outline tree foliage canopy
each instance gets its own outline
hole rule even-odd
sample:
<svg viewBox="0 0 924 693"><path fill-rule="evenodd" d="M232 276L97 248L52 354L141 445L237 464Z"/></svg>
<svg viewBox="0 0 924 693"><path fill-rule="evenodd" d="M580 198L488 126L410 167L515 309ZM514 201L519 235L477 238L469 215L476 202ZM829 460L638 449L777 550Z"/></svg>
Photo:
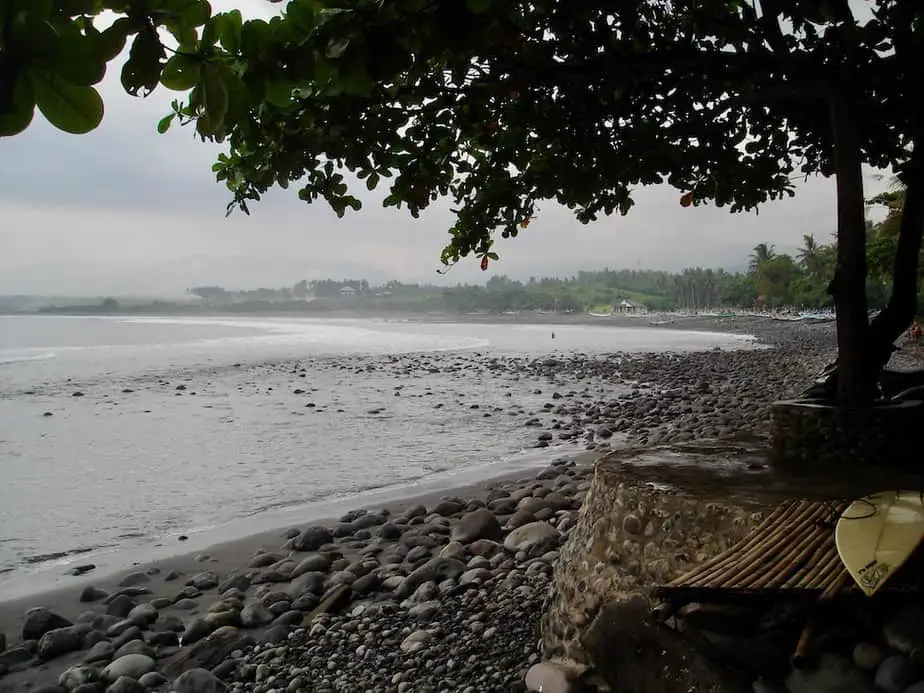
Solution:
<svg viewBox="0 0 924 693"><path fill-rule="evenodd" d="M456 217L444 262L472 254L494 260L493 238L520 234L545 200L566 205L584 222L631 209L633 186L667 182L682 192L681 205L711 202L741 211L793 192L794 177L833 171L829 95L832 88L845 89L859 124L863 161L876 167L902 167L912 135L924 122L915 92L924 77L924 6L916 0L879 0L870 19L857 20L845 0L619 0L290 0L279 18L244 20L238 11L215 13L205 0L5 0L0 7L0 135L13 135L27 128L37 107L54 126L76 134L94 129L103 117L103 103L94 87L119 55L122 85L129 94L145 95L160 85L183 94L157 128L164 132L175 121L194 126L199 136L229 145L213 168L233 193L233 204L245 209L271 187L295 185L302 200L325 199L339 215L361 206L351 187L357 177L370 190L387 183L386 206L406 207L415 216L439 197L450 197Z"/></svg>

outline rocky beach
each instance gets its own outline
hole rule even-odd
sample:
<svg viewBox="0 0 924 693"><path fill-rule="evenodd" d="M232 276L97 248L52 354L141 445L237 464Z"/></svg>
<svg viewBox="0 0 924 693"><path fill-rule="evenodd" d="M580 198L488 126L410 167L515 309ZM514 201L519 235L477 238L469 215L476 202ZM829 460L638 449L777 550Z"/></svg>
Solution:
<svg viewBox="0 0 924 693"><path fill-rule="evenodd" d="M372 369L394 383L394 396L433 397L433 406L471 415L512 420L533 447L565 446L552 464L535 472L347 514L329 521L293 526L193 554L182 555L94 579L90 568L77 584L44 595L0 604L0 691L103 693L254 691L262 693L399 691L403 692L578 691L590 684L573 673L543 661L540 625L561 552L582 519L582 506L592 486L594 461L611 451L717 440L765 440L769 404L803 390L833 354L833 325L802 325L747 318L717 321L703 318L670 325L671 329L730 331L756 336L761 348L674 353L616 353L509 356L474 352L411 354L381 358L349 357L337 366L359 378ZM920 693L906 642L892 652L880 647L882 665L860 656L866 668L897 667L901 670L881 686L892 669L854 678L887 693ZM452 396L451 389L413 392L414 383L430 375L451 384L456 377L491 385L490 402ZM728 469L748 474L767 474L759 457L744 456L728 461ZM304 369L289 361L272 367L297 387ZM830 690L814 683L803 691Z"/></svg>

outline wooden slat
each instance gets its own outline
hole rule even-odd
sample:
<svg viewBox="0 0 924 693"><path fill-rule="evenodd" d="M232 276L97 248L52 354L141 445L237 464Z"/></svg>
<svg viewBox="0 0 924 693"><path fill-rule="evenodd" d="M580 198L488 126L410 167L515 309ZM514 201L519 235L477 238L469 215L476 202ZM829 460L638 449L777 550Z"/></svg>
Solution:
<svg viewBox="0 0 924 693"><path fill-rule="evenodd" d="M764 598L787 595L794 598L817 597L834 594L847 585L856 591L838 556L834 539L833 523L846 506L844 502L832 503L803 500L790 500L780 505L736 545L667 584L655 588L654 595L672 601L723 601L742 598ZM924 551L918 551L884 588L884 592L924 591Z"/></svg>

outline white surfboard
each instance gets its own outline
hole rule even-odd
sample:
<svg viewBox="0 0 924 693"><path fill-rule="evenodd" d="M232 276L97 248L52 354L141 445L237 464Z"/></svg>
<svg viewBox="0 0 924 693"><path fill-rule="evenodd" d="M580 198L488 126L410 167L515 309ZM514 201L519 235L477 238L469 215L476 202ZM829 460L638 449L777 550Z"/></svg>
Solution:
<svg viewBox="0 0 924 693"><path fill-rule="evenodd" d="M845 567L862 591L868 596L875 594L915 551L924 539L924 507L921 491L884 491L855 500L842 512L835 529L835 542L840 557Z"/></svg>

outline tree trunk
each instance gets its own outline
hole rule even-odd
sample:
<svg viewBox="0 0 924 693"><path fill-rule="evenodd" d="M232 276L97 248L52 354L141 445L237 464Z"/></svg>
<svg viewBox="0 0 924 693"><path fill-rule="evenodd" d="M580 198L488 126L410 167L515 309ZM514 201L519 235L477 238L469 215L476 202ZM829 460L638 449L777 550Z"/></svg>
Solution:
<svg viewBox="0 0 924 693"><path fill-rule="evenodd" d="M900 178L907 188L901 221L894 265L892 291L888 304L872 322L869 337L869 357L877 369L884 367L891 356L893 344L913 321L917 312L917 298L919 258L924 227L924 137L912 157Z"/></svg>
<svg viewBox="0 0 924 693"><path fill-rule="evenodd" d="M840 407L847 409L863 407L873 400L876 375L870 376L870 364L867 356L869 323L867 314L866 283L867 274L865 220L860 144L856 114L844 86L833 90L830 99L835 171L837 184L837 262L832 287L837 315L838 361L839 367L837 401Z"/></svg>

